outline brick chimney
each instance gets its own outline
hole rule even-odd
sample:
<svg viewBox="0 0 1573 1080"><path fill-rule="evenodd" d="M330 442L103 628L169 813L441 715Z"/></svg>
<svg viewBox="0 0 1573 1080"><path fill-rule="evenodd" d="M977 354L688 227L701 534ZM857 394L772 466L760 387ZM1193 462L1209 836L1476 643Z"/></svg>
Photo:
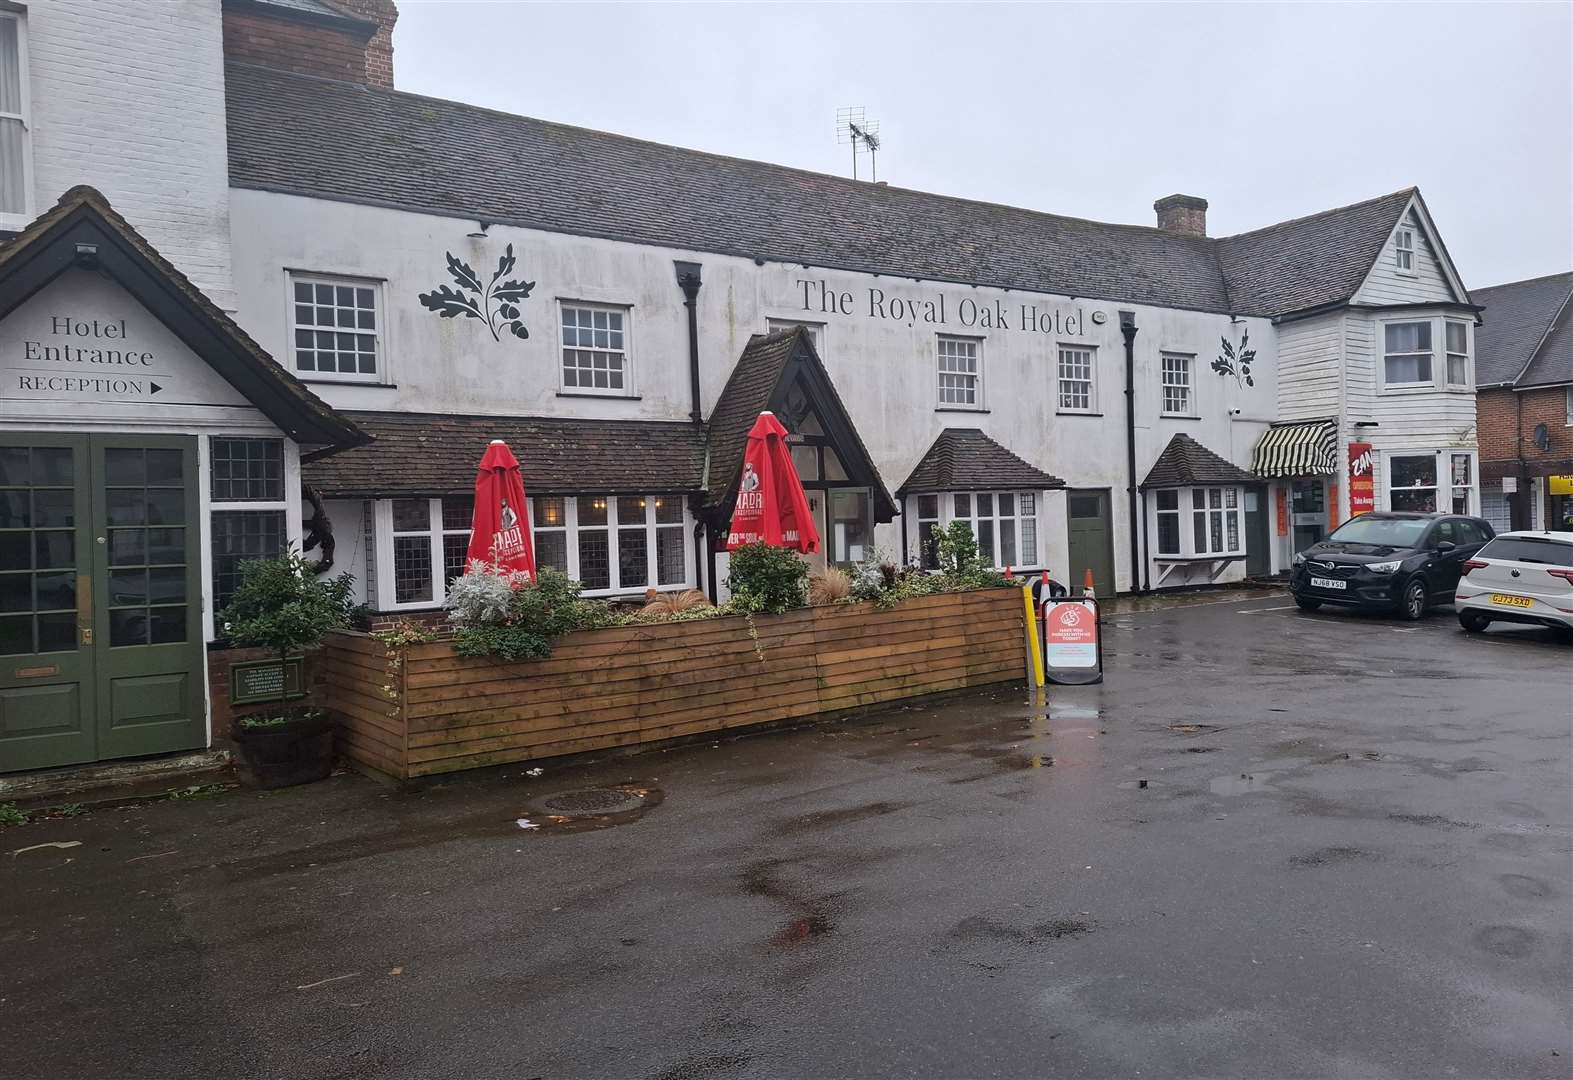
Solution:
<svg viewBox="0 0 1573 1080"><path fill-rule="evenodd" d="M356 16L378 24L378 28L366 45L366 81L368 85L392 89L394 84L392 35L399 13L394 0L333 0L338 7Z"/></svg>
<svg viewBox="0 0 1573 1080"><path fill-rule="evenodd" d="M1207 201L1199 197L1181 194L1173 194L1156 200L1153 205L1157 215L1157 227L1162 230L1189 236L1206 237L1206 221Z"/></svg>
<svg viewBox="0 0 1573 1080"><path fill-rule="evenodd" d="M399 14L393 0L320 0L310 5L277 0L223 0L223 35L225 59L339 80L392 89L392 30Z"/></svg>

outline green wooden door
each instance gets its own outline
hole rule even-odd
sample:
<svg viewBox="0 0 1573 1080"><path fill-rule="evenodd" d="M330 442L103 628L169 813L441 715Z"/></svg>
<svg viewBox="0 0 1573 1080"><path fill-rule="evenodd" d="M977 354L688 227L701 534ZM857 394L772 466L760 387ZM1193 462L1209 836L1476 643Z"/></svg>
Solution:
<svg viewBox="0 0 1573 1080"><path fill-rule="evenodd" d="M1081 490L1067 492L1067 527L1070 567L1068 584L1078 596L1084 583L1086 570L1092 569L1096 593L1101 597L1114 596L1114 575L1112 531L1108 490Z"/></svg>
<svg viewBox="0 0 1573 1080"><path fill-rule="evenodd" d="M89 597L92 550L90 524L91 491L86 436L0 433L0 773L93 761L96 755L94 659Z"/></svg>
<svg viewBox="0 0 1573 1080"><path fill-rule="evenodd" d="M173 436L0 435L0 773L199 748L206 744L199 566L200 541L195 438Z"/></svg>
<svg viewBox="0 0 1573 1080"><path fill-rule="evenodd" d="M204 747L206 735L200 602L199 511L195 438L178 436L94 437L90 441L93 474L94 567L93 614L96 663L97 750L99 759L130 757Z"/></svg>

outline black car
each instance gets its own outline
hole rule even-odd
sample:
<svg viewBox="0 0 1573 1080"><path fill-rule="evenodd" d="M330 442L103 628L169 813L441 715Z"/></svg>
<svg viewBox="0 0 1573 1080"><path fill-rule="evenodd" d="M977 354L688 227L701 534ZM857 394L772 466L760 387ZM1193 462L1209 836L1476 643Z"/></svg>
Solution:
<svg viewBox="0 0 1573 1080"><path fill-rule="evenodd" d="M1407 619L1419 619L1432 603L1451 603L1465 562L1495 535L1490 524L1479 518L1451 515L1391 512L1363 514L1344 523L1328 537L1295 556L1290 586L1297 606L1311 612L1325 604L1390 609Z"/></svg>

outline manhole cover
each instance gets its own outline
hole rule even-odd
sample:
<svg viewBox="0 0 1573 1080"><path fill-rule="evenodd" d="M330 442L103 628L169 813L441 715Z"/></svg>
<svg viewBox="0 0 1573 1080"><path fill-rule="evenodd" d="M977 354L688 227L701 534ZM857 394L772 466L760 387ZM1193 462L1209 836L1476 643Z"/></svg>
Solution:
<svg viewBox="0 0 1573 1080"><path fill-rule="evenodd" d="M587 789L560 793L541 800L540 806L551 813L568 817L599 816L624 813L642 808L644 804L643 796L633 792L617 789Z"/></svg>

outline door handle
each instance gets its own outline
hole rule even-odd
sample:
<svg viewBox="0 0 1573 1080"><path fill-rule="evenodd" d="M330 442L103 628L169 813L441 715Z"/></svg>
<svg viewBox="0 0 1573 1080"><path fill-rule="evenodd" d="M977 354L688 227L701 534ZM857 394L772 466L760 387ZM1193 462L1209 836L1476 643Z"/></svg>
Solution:
<svg viewBox="0 0 1573 1080"><path fill-rule="evenodd" d="M92 624L92 598L91 577L89 573L79 571L77 575L77 606L79 638L81 646L92 646L94 634Z"/></svg>

